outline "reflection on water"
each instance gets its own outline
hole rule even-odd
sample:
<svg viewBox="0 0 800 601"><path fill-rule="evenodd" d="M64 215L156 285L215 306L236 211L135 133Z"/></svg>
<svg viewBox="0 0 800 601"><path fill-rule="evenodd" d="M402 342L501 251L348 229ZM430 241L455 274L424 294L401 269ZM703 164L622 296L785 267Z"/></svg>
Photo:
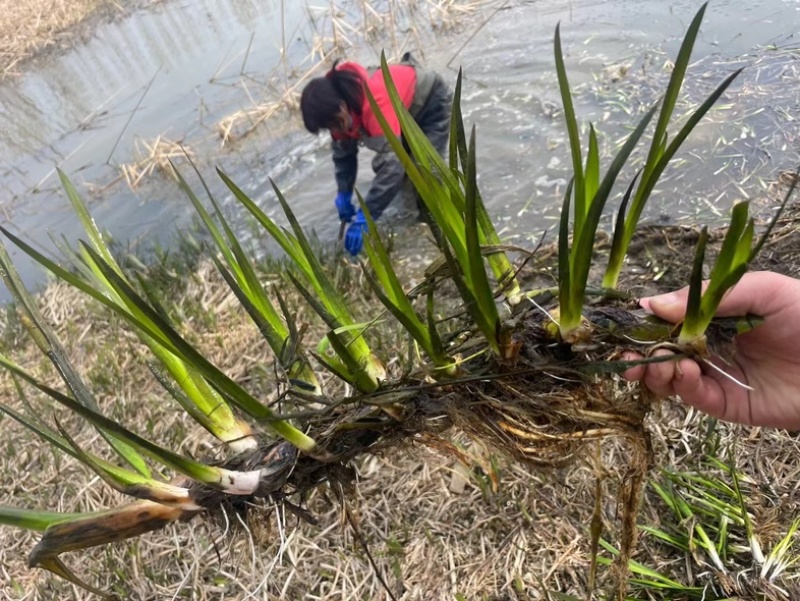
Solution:
<svg viewBox="0 0 800 601"><path fill-rule="evenodd" d="M226 72L221 61L244 48L252 32L254 42L248 58L254 62L277 63L279 50L272 41L281 37L280 0L203 0L190 3L168 2L123 20L101 26L92 40L26 75L19 80L0 87L0 101L6 122L0 142L0 161L11 166L17 177L4 179L3 184L27 190L37 187L56 162L69 172L106 164L124 127L126 134L112 160L129 160L134 135L146 137L172 130L173 137L179 137L199 123L200 109L218 111L234 109L241 102L242 92L223 82ZM287 17L298 22L302 13L295 11ZM243 57L235 66L230 64L227 74L243 65ZM141 95L153 80L143 100Z"/></svg>
<svg viewBox="0 0 800 601"><path fill-rule="evenodd" d="M143 239L166 240L177 226L188 222L188 204L175 202L175 187L151 183L134 192L121 183L105 188L119 176L117 164L134 160L135 141L160 135L211 151L220 144L215 125L221 117L253 103L242 82L243 75L251 78L251 85L256 88L280 59L281 28L296 30L304 15L298 4L285 13L285 26L281 19L280 0L208 0L185 2L166 2L120 21L101 25L92 40L0 87L0 108L4 124L0 138L2 212L0 218L38 247L50 250L50 233L75 241L81 231L60 190L55 168L63 169L93 203L93 210L99 222L122 241ZM29 261L17 251L10 249L27 282L39 277ZM303 51L302 44L289 44L287 57ZM0 300L8 297L3 289Z"/></svg>
<svg viewBox="0 0 800 601"><path fill-rule="evenodd" d="M58 187L55 165L67 172L91 200L94 216L120 240L168 240L173 231L190 223L192 209L169 180L157 179L134 192L121 184L106 187L118 173L114 165L132 159L135 138L151 139L160 134L184 142L196 151L215 192L224 194L211 169L220 163L244 189L274 212L266 176L276 176L298 214L325 242L334 240L339 230L330 200L335 192L327 146L284 118L220 153L216 125L222 117L257 102L280 64L282 39L287 37L287 66L305 61L330 23L302 3L285 3L282 17L280 0L173 0L101 27L89 42L0 87L2 194L0 217L38 246L50 249L49 232L74 240L80 232ZM640 110L655 100L666 80L665 62L676 50L698 3L692 0L665 3L660 0L516 0L503 4L488 3L451 36L430 31L432 16L416 10L414 24L397 27L394 44L415 50L424 61L454 81L456 67L463 64L465 75L463 104L466 120L477 123L482 192L491 212L510 236L529 237L550 226L556 216L569 161L552 63L552 31L560 20L579 119L594 121L609 154ZM739 64L750 65L718 111L696 133L686 150L687 163L668 175L648 214L654 218L713 217L738 197L760 194L761 183L796 162L798 132L798 54L784 48L771 55L757 47L786 46L800 24L797 0L730 0L715 2L707 12L682 108L686 109ZM357 2L343 2L341 16L357 28L363 24ZM379 42L374 41L349 55L374 63ZM39 277L18 252L14 254L28 282ZM371 176L364 155L358 185L367 186Z"/></svg>

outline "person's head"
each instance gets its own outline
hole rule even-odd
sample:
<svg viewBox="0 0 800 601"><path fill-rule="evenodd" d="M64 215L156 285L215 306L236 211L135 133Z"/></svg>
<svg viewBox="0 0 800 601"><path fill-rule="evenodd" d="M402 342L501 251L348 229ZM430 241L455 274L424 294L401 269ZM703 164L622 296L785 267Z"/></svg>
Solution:
<svg viewBox="0 0 800 601"><path fill-rule="evenodd" d="M300 105L304 124L308 131L315 134L321 129L327 129L331 131L346 131L350 129L352 121L351 113L360 114L363 100L363 83L358 74L348 69L336 69L336 61L332 68L325 76L312 79L306 86L302 92Z"/></svg>

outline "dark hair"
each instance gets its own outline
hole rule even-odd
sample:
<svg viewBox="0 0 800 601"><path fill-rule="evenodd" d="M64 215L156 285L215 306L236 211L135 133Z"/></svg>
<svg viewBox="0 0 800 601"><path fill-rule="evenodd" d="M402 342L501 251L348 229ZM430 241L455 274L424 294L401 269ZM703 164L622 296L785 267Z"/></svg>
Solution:
<svg viewBox="0 0 800 601"><path fill-rule="evenodd" d="M336 61L330 71L323 77L314 78L307 84L302 93L300 104L304 125L309 132L316 134L321 128L329 129L336 124L336 116L339 111L343 101L350 111L356 114L361 114L361 108L363 100L363 83L361 77L355 72L348 69L335 69L339 61Z"/></svg>

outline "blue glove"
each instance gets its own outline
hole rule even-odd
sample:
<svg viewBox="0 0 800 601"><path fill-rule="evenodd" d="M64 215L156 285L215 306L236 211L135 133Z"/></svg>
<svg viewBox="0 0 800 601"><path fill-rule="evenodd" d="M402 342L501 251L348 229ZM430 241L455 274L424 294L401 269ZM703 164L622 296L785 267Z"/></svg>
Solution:
<svg viewBox="0 0 800 601"><path fill-rule="evenodd" d="M353 191L347 192L340 191L335 198L335 204L341 221L350 222L355 214L355 210L351 201Z"/></svg>
<svg viewBox="0 0 800 601"><path fill-rule="evenodd" d="M358 255L362 248L363 244L363 236L367 229L367 222L362 210L358 209L353 222L348 228L344 240L344 247L350 254L354 256Z"/></svg>

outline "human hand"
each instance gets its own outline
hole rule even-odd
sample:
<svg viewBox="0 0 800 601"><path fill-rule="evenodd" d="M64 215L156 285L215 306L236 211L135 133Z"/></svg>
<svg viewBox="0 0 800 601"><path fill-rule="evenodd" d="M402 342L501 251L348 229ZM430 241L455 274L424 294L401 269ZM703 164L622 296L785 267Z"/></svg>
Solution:
<svg viewBox="0 0 800 601"><path fill-rule="evenodd" d="M735 352L730 365L715 357L709 360L737 380L753 388L748 390L715 370L692 359L684 359L637 366L626 371L624 377L629 380L640 380L657 395L665 397L677 395L686 403L712 416L726 421L758 426L800 429L800 280L770 272L753 272L745 275L723 300L717 313L720 317L754 314L765 318L763 324L735 338ZM678 324L685 316L688 287L679 291L640 300L641 306L663 319ZM669 353L663 350L655 352L655 356ZM625 358L633 361L637 356L631 354Z"/></svg>
<svg viewBox="0 0 800 601"><path fill-rule="evenodd" d="M367 222L362 210L359 209L352 224L348 227L344 241L344 248L354 256L358 255L362 248L363 244L363 235L367 230Z"/></svg>
<svg viewBox="0 0 800 601"><path fill-rule="evenodd" d="M353 218L355 211L351 201L353 192L340 191L335 198L335 203L339 216L340 220L349 223Z"/></svg>
<svg viewBox="0 0 800 601"><path fill-rule="evenodd" d="M361 209L359 209L354 220L347 228L347 232L344 236L344 246L351 255L355 256L361 252L361 248L364 244L364 234L367 230L367 219Z"/></svg>

